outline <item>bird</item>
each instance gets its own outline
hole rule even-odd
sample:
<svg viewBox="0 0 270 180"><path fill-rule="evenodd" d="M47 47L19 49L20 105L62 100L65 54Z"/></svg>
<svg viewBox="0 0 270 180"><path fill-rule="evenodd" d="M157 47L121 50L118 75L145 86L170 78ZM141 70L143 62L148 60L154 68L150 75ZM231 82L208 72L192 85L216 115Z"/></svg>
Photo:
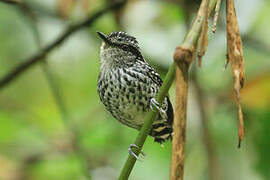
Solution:
<svg viewBox="0 0 270 180"><path fill-rule="evenodd" d="M159 110L157 119L153 123L149 135L153 137L155 142L157 142L161 144L167 140L172 139L173 129L173 108L168 95L165 98L161 105L155 100L155 98L163 82L160 76L153 67L151 67L142 55L137 39L125 32L119 31L115 32L112 32L108 35L101 32L96 32L102 40L102 43L100 49L100 72L98 77L97 88L98 94L101 101L105 106L106 110L110 112L112 116L126 126L139 130L142 126L146 118L147 113L156 107Z"/></svg>

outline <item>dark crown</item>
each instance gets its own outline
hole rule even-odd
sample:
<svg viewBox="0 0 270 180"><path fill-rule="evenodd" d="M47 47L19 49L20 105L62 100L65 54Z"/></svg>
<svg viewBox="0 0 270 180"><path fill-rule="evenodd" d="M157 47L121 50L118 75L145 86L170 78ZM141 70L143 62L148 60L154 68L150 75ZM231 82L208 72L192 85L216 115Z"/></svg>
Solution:
<svg viewBox="0 0 270 180"><path fill-rule="evenodd" d="M127 44L132 46L138 49L139 49L139 46L137 41L135 37L129 35L125 32L120 31L118 32L112 32L108 37L109 40L114 43Z"/></svg>

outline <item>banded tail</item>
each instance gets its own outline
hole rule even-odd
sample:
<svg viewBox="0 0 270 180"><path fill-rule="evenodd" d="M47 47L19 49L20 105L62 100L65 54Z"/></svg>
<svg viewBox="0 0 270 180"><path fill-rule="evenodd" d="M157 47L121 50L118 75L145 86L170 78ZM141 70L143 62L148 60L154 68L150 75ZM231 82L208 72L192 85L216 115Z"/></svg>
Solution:
<svg viewBox="0 0 270 180"><path fill-rule="evenodd" d="M172 139L173 127L173 122L174 114L172 105L168 97L166 97L166 99L168 103L168 108L166 112L167 116L167 119L165 119L161 118L161 115L159 113L158 119L153 123L152 128L150 134L150 135L154 137L154 141L159 143L161 144L166 141Z"/></svg>

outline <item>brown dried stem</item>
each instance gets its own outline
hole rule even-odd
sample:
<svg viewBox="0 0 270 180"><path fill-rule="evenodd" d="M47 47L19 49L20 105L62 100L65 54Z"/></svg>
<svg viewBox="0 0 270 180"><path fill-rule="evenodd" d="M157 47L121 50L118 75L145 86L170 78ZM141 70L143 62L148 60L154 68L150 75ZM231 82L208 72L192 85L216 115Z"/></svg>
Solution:
<svg viewBox="0 0 270 180"><path fill-rule="evenodd" d="M172 151L171 174L171 180L183 180L184 170L185 145L186 133L186 121L187 107L188 85L188 71L190 64L192 60L192 53L190 50L179 47L176 50L174 58L176 66L176 72L175 103L174 126L173 124L174 132L172 147Z"/></svg>
<svg viewBox="0 0 270 180"><path fill-rule="evenodd" d="M215 11L214 20L212 30L213 33L217 32L216 31L217 23L219 15L220 8L221 4L221 0L218 0L216 4Z"/></svg>
<svg viewBox="0 0 270 180"><path fill-rule="evenodd" d="M184 169L185 147L186 125L187 102L188 90L188 81L189 77L188 71L189 67L193 60L196 53L196 49L199 37L200 37L201 31L203 25L203 21L205 13L205 5L207 4L207 0L202 1L202 2L196 18L191 28L187 34L182 44L176 48L174 55L174 60L176 67L176 90L175 105L174 128L174 132L172 148L172 156L171 167L170 180L183 180L184 176ZM209 5L210 12L213 8L217 0L210 0Z"/></svg>
<svg viewBox="0 0 270 180"><path fill-rule="evenodd" d="M208 25L209 9L209 0L205 0L205 2L203 8L203 18L204 16L203 20L202 31L200 35L200 40L198 52L198 66L201 67L202 59L202 58L205 54L208 43Z"/></svg>
<svg viewBox="0 0 270 180"><path fill-rule="evenodd" d="M238 108L238 140L239 138L238 146L240 149L241 143L242 139L243 141L244 135L244 124L242 110L240 100L240 89L243 87L244 83L244 63L242 47L242 43L239 31L235 9L234 4L234 0L227 0L226 3L226 8L227 30L227 53L228 61L230 62L232 71L234 78L234 89L236 100L236 101Z"/></svg>

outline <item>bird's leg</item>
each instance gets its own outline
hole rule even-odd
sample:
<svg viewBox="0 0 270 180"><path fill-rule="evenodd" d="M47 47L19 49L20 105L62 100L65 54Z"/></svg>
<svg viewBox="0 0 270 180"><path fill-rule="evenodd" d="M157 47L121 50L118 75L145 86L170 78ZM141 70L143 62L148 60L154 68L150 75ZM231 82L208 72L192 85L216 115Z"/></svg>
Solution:
<svg viewBox="0 0 270 180"><path fill-rule="evenodd" d="M141 155L142 158L141 160L139 157L141 156L138 157L132 150L132 148L140 148L135 144L130 144L129 148L128 149L129 154L135 157L137 160L142 161L142 159L144 159L146 156L146 154L145 153L141 151L140 153L142 156Z"/></svg>
<svg viewBox="0 0 270 180"><path fill-rule="evenodd" d="M150 103L150 107L152 111L156 112L156 108L161 114L166 114L165 110L163 110L161 106L157 101L155 98L151 98Z"/></svg>

